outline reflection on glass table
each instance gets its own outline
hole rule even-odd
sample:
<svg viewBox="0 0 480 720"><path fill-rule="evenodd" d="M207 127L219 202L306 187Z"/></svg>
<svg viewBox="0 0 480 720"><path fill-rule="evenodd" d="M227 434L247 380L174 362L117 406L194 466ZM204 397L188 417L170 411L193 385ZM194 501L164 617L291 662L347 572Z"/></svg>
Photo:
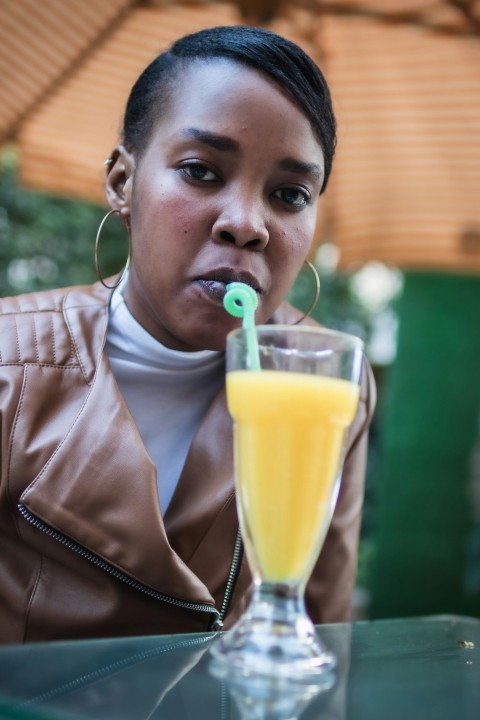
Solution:
<svg viewBox="0 0 480 720"><path fill-rule="evenodd" d="M211 634L145 637L50 643L0 647L0 719L75 720L97 719L110 720L282 720L447 720L472 720L480 717L480 619L445 617L391 620L322 626L318 628L320 636L336 654L338 661L335 674L325 679L323 686L295 695L287 680L279 680L267 685L254 676L240 679L227 673L218 678L209 649L219 638Z"/></svg>

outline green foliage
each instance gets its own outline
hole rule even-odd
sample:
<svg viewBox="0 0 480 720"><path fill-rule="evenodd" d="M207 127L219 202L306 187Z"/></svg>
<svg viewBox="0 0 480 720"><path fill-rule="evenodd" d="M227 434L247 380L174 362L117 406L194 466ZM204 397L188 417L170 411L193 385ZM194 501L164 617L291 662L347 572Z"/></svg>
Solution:
<svg viewBox="0 0 480 720"><path fill-rule="evenodd" d="M12 151L4 151L0 159L2 167L0 174L0 296L15 295L23 292L92 282L95 278L94 249L96 233L100 222L105 213L105 208L93 204L46 195L20 187L17 180L15 156ZM106 224L102 238L100 263L104 276L117 272L124 264L127 251L125 230L113 216Z"/></svg>

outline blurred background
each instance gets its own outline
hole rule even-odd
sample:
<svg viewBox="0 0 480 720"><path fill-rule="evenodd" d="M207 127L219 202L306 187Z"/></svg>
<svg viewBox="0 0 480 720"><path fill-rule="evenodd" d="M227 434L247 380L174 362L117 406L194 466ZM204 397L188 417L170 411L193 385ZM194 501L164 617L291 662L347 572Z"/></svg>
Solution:
<svg viewBox="0 0 480 720"><path fill-rule="evenodd" d="M312 257L322 278L321 298L314 315L321 323L363 336L378 384L378 406L372 428L354 616L368 618L444 613L480 614L480 0L189 0L0 0L0 295L14 295L30 290L94 281L93 247L97 229L106 208L103 193L104 161L117 141L123 108L131 84L152 58L180 35L213 25L250 24L268 27L298 42L318 61L330 84L339 126L338 151L330 184L321 203ZM122 269L127 251L127 239L113 217L102 245L101 265L104 276ZM309 306L314 286L307 272L299 277L290 300L303 310Z"/></svg>

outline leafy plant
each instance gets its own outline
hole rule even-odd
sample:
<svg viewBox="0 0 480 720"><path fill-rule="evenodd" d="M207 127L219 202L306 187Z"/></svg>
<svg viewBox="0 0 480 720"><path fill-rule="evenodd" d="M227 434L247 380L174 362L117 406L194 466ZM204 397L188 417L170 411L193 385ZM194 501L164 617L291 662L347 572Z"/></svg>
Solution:
<svg viewBox="0 0 480 720"><path fill-rule="evenodd" d="M23 292L92 282L95 278L94 247L96 234L100 222L105 213L105 209L95 204L57 197L26 189L20 186L17 179L15 152L7 149L1 156L0 191L0 295L16 295ZM113 217L106 227L102 237L101 260L102 273L107 276L121 269L127 253L125 230Z"/></svg>

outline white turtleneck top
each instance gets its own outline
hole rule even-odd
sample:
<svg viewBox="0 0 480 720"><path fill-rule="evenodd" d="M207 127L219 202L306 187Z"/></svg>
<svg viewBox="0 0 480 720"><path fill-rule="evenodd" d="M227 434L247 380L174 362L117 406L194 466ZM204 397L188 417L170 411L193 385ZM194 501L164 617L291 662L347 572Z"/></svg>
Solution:
<svg viewBox="0 0 480 720"><path fill-rule="evenodd" d="M224 381L224 353L211 351L189 352L175 351L164 346L152 336L133 318L126 305L122 291L123 283L112 295L107 336L107 352L114 375L151 458L157 467L157 479L161 511L165 513L177 485L192 439L210 403Z"/></svg>

